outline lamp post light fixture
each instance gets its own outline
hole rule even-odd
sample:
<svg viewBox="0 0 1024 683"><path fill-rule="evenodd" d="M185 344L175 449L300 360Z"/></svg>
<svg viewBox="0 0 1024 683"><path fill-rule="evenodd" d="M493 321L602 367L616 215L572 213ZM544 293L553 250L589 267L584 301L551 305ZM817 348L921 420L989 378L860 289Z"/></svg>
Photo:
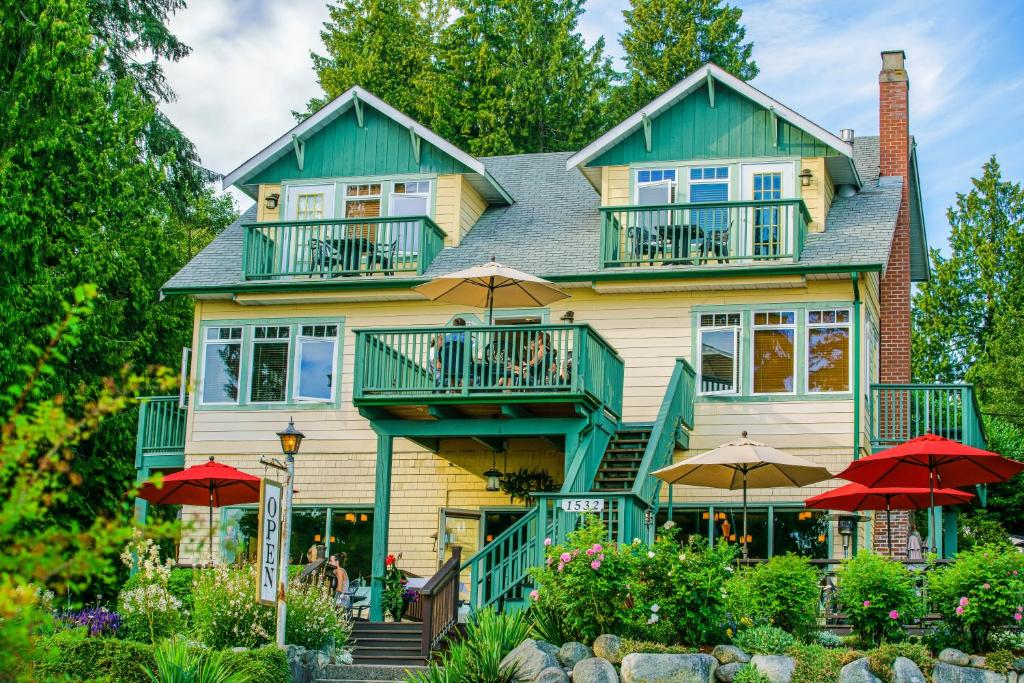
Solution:
<svg viewBox="0 0 1024 683"><path fill-rule="evenodd" d="M499 470L492 466L493 467L482 473L486 480L486 491L491 492L496 492L500 490L500 479L502 474Z"/></svg>
<svg viewBox="0 0 1024 683"><path fill-rule="evenodd" d="M856 532L857 524L859 520L858 516L848 515L842 515L838 517L838 531L842 539L844 558L849 557L849 552L852 539Z"/></svg>
<svg viewBox="0 0 1024 683"><path fill-rule="evenodd" d="M277 624L276 640L279 647L285 647L285 627L287 614L286 595L288 576L288 568L290 553L290 537L292 522L292 515L294 488L295 458L299 450L304 434L296 429L292 417L285 429L277 433L280 441L282 452L286 456L288 476L285 486L285 523L282 532L283 536L280 560L284 565L279 578Z"/></svg>

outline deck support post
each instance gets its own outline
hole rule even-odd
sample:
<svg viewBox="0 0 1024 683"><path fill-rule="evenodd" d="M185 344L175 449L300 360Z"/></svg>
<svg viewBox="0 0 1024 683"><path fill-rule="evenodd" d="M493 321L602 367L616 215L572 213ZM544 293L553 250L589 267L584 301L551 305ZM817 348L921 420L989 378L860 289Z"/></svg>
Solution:
<svg viewBox="0 0 1024 683"><path fill-rule="evenodd" d="M385 562L388 552L390 500L391 496L393 437L389 435L378 435L377 442L373 536L371 571L372 581L371 586L370 621L383 621L383 580L385 573Z"/></svg>

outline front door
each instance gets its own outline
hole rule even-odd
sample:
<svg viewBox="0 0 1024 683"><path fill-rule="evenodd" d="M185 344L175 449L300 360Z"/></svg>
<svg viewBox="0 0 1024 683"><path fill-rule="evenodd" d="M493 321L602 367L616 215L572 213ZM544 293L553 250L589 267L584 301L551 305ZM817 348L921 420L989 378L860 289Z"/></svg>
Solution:
<svg viewBox="0 0 1024 683"><path fill-rule="evenodd" d="M453 547L461 547L461 561L464 563L479 551L482 526L482 514L478 511L447 508L441 508L439 516L438 543L438 568L452 556ZM460 574L459 593L460 600L466 603L470 600L471 580L470 570L468 568Z"/></svg>
<svg viewBox="0 0 1024 683"><path fill-rule="evenodd" d="M323 262L327 260L319 245L322 241L331 237L329 228L318 224L307 224L283 232L279 238L281 254L281 265L286 272L301 271L314 267L312 262L316 262L318 267L323 267ZM285 221L313 221L333 218L335 207L335 186L330 184L318 185L289 185L284 188L284 207L283 216Z"/></svg>
<svg viewBox="0 0 1024 683"><path fill-rule="evenodd" d="M771 259L793 254L792 208L768 204L762 206L753 206L745 211L744 252L755 260ZM753 202L778 200L794 197L793 179L794 165L791 161L780 163L748 164L742 165L741 184L741 199Z"/></svg>

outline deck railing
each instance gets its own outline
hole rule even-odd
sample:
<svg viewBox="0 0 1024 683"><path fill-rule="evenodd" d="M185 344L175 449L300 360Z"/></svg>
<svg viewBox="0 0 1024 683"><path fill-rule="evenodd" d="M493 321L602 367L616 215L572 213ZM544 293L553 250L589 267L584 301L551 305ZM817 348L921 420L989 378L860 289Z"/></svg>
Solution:
<svg viewBox="0 0 1024 683"><path fill-rule="evenodd" d="M356 402L377 403L431 401L458 401L460 397L477 399L484 396L515 400L524 397L562 397L566 400L591 399L617 416L621 414L623 361L609 344L595 331L585 324L546 324L515 326L479 326L382 329L357 331L355 397Z"/></svg>
<svg viewBox="0 0 1024 683"><path fill-rule="evenodd" d="M405 618L422 622L421 650L420 654L425 658L429 658L456 626L458 621L459 595L459 581L461 562L461 548L455 546L452 556L425 585L417 590L418 600L409 607Z"/></svg>
<svg viewBox="0 0 1024 683"><path fill-rule="evenodd" d="M569 533L578 527L586 514L594 514L605 524L608 542L629 544L635 539L646 539L653 526L653 515L646 514L653 509L651 505L631 492L590 492L575 493L536 493L531 496L538 500L538 528L546 530L545 538L551 538L553 544L563 543ZM586 512L575 511L572 501L601 501L601 510ZM539 566L544 563L544 545L540 544L534 563ZM562 504L568 500L567 509Z"/></svg>
<svg viewBox="0 0 1024 683"><path fill-rule="evenodd" d="M872 384L869 421L872 446L879 448L886 448L928 433L950 438L971 446L984 447L985 443L984 429L976 397L972 386L957 384Z"/></svg>
<svg viewBox="0 0 1024 683"><path fill-rule="evenodd" d="M534 507L466 562L462 569L470 571L470 605L473 610L494 606L524 584L529 577L529 569L537 565L538 548L543 549L538 530L538 510Z"/></svg>
<svg viewBox="0 0 1024 683"><path fill-rule="evenodd" d="M245 223L243 227L243 274L246 280L292 279L299 278L329 278L364 275L421 275L443 247L445 234L429 217L408 217L357 218Z"/></svg>
<svg viewBox="0 0 1024 683"><path fill-rule="evenodd" d="M700 265L720 263L799 260L811 218L802 199L780 199L775 200L688 203L651 206L621 206L601 208L602 220L602 260L604 267L625 267L649 265Z"/></svg>
<svg viewBox="0 0 1024 683"><path fill-rule="evenodd" d="M136 467L143 467L143 458L154 456L175 456L184 454L186 418L187 411L180 407L178 395L166 396L144 397L140 401L136 454Z"/></svg>

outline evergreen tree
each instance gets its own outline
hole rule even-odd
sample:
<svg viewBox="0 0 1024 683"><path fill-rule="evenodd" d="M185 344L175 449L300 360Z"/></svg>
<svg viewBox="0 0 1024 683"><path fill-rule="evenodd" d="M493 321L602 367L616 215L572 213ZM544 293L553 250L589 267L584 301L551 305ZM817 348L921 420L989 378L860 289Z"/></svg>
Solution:
<svg viewBox="0 0 1024 683"><path fill-rule="evenodd" d="M312 113L353 86L362 86L397 109L421 121L432 113L431 97L433 41L447 13L447 0L433 0L426 4L418 0L341 0L329 6L330 19L321 32L325 54L311 53L314 70L325 97L312 99L308 104L308 113Z"/></svg>
<svg viewBox="0 0 1024 683"><path fill-rule="evenodd" d="M630 0L630 9L624 11L626 29L620 36L626 67L622 86L614 93L612 107L615 120L624 119L707 62L712 62L741 79L750 80L758 74L758 68L752 58L753 43L745 41L745 28L741 25L742 10L718 0Z"/></svg>

